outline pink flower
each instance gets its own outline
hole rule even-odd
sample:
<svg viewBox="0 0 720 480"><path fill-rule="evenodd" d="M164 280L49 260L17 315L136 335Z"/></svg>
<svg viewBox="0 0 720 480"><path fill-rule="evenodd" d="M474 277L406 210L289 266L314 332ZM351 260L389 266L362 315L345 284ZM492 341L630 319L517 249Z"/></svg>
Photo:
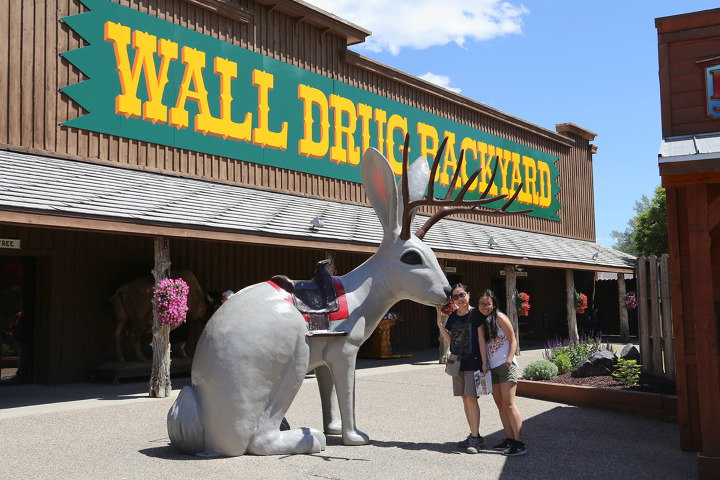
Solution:
<svg viewBox="0 0 720 480"><path fill-rule="evenodd" d="M189 288L186 282L181 279L172 279L168 278L159 282L157 286L153 297L154 313L160 317L162 323L172 326L177 326L186 321L186 314L188 310L187 301L187 296L189 292Z"/></svg>

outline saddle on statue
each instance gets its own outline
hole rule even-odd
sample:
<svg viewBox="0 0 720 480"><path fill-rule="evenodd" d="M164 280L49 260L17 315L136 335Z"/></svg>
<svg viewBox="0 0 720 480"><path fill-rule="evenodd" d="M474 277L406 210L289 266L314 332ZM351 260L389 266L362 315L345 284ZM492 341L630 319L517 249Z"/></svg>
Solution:
<svg viewBox="0 0 720 480"><path fill-rule="evenodd" d="M330 263L330 259L318 262L315 268L313 279L309 281L294 281L283 275L276 275L269 280L289 293L296 308L308 318L308 336L345 336L348 332L342 331L331 331L329 321L329 314L340 310L340 305L332 276L325 267Z"/></svg>

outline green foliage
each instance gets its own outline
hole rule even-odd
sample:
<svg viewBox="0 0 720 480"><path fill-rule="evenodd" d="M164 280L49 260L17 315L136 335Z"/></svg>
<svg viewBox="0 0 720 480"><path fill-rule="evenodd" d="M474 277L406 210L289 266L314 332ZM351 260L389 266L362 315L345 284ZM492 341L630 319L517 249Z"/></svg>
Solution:
<svg viewBox="0 0 720 480"><path fill-rule="evenodd" d="M639 252L643 256L654 255L659 256L668 252L668 237L667 216L666 199L665 190L661 187L657 187L654 195L647 209L637 216L637 222L635 232L635 242Z"/></svg>
<svg viewBox="0 0 720 480"><path fill-rule="evenodd" d="M566 373L572 369L572 365L569 358L566 354L559 354L553 358L552 362L557 366L559 375Z"/></svg>
<svg viewBox="0 0 720 480"><path fill-rule="evenodd" d="M658 185L655 190L652 200L643 195L640 201L636 200L635 205L636 216L628 221L628 227L622 232L613 230L610 235L615 241L613 248L635 256L660 255L668 252L666 201L665 190Z"/></svg>
<svg viewBox="0 0 720 480"><path fill-rule="evenodd" d="M589 335L582 334L580 338L573 338L569 340L557 338L553 340L548 340L544 354L544 358L554 363L557 356L564 355L570 361L570 369L574 368L587 358L591 354L601 349L605 349L614 353L614 348L608 343L603 344L601 332L596 333L594 332Z"/></svg>
<svg viewBox="0 0 720 480"><path fill-rule="evenodd" d="M550 380L556 378L558 373L558 367L553 363L547 360L538 360L526 366L523 372L523 378L529 380Z"/></svg>
<svg viewBox="0 0 720 480"><path fill-rule="evenodd" d="M636 360L619 359L612 375L615 379L624 384L630 386L636 384L639 378L641 370L641 365L637 364Z"/></svg>
<svg viewBox="0 0 720 480"><path fill-rule="evenodd" d="M3 343L1 349L2 349L1 353L3 357L7 356L11 356L15 355L15 353L11 347L7 344Z"/></svg>

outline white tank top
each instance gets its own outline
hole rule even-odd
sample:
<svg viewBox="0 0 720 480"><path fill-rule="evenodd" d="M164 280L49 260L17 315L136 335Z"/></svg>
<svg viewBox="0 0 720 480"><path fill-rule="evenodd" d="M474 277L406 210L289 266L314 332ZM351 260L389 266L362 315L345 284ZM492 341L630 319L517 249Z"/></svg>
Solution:
<svg viewBox="0 0 720 480"><path fill-rule="evenodd" d="M487 345L487 351L489 367L491 369L498 367L507 361L509 350L509 341L503 330L498 325L498 331L495 339L488 340ZM512 363L518 364L517 363L514 353L512 356Z"/></svg>

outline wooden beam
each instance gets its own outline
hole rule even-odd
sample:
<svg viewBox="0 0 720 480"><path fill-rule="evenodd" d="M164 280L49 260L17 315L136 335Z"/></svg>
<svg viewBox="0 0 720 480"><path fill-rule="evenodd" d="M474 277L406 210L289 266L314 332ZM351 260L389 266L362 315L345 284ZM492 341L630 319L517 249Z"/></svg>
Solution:
<svg viewBox="0 0 720 480"><path fill-rule="evenodd" d="M18 212L2 211L0 217L0 223L41 227L96 231L135 235L165 235L170 237L276 246L288 246L289 237L283 237L264 234L253 234L216 230L204 230L187 227L172 227L131 223L111 220L103 220ZM505 264L510 262L514 265L520 263L524 266L531 266L551 268L566 268L571 267L576 270L598 271L614 273L634 273L633 267L620 267L597 265L577 264L569 262L534 260L521 260L515 257L497 256L451 252L435 251L438 259ZM345 252L374 253L378 247L374 245L361 245L349 243L292 238L292 246L304 248L337 250Z"/></svg>
<svg viewBox="0 0 720 480"><path fill-rule="evenodd" d="M225 0L184 0L185 2L210 11L218 15L247 24L253 17L253 13L249 10L241 6Z"/></svg>
<svg viewBox="0 0 720 480"><path fill-rule="evenodd" d="M661 173L662 177L662 181L661 181L663 188L678 187L690 186L702 183L720 183L720 172L703 172L701 173L670 175L664 175ZM720 160L714 160L716 163Z"/></svg>
<svg viewBox="0 0 720 480"><path fill-rule="evenodd" d="M686 451L699 450L699 445L695 448L693 429L699 427L690 423L690 399L688 393L688 378L687 369L690 362L695 360L695 356L686 356L685 324L684 320L682 279L680 257L680 243L678 219L679 211L678 188L667 188L666 193L666 198L668 225L669 260L670 276L670 288L672 299L672 310L676 381L678 408L678 423L681 448Z"/></svg>
<svg viewBox="0 0 720 480"><path fill-rule="evenodd" d="M662 327L662 341L665 376L673 380L675 379L675 369L674 346L672 314L670 288L669 255L664 253L660 258L660 288Z"/></svg>
<svg viewBox="0 0 720 480"><path fill-rule="evenodd" d="M506 313L511 322L517 343L515 355L520 355L519 329L516 304L516 278L517 276L515 268L515 263L511 265L505 265L506 303Z"/></svg>
<svg viewBox="0 0 720 480"><path fill-rule="evenodd" d="M717 227L720 222L720 194L712 201L708 207L708 227L710 231Z"/></svg>
<svg viewBox="0 0 720 480"><path fill-rule="evenodd" d="M152 236L162 235L174 238L178 238L275 246L287 246L325 250L335 250L360 253L373 253L377 251L377 245L362 245L294 238L289 243L290 238L286 237L208 230L197 230L191 228L136 224L106 220L101 220L15 212L2 212L0 223L40 227L107 232L120 234Z"/></svg>
<svg viewBox="0 0 720 480"><path fill-rule="evenodd" d="M644 257L638 258L637 275L637 290L638 312L638 334L639 338L642 367L643 371L647 372L651 371L651 365L652 359L650 343L649 314L649 302L647 274L647 263Z"/></svg>
<svg viewBox="0 0 720 480"><path fill-rule="evenodd" d="M709 457L720 457L720 389L720 376L718 360L720 353L718 343L718 326L715 320L713 301L712 272L710 249L710 237L707 220L707 185L699 185L687 188L687 213L689 238L688 247L690 276L683 287L689 292L690 302L692 306L695 329L696 349L699 362L703 367L697 369L698 394L701 425L702 455Z"/></svg>
<svg viewBox="0 0 720 480"><path fill-rule="evenodd" d="M620 317L620 339L622 343L628 343L630 339L629 332L629 323L627 310L623 308L626 289L624 274L620 273L618 275L618 297Z"/></svg>
<svg viewBox="0 0 720 480"><path fill-rule="evenodd" d="M565 270L566 282L566 307L567 313L568 333L569 339L575 338L575 339L579 338L577 326L577 321L575 307L575 294L574 271L569 268Z"/></svg>
<svg viewBox="0 0 720 480"><path fill-rule="evenodd" d="M649 317L650 329L650 334L652 338L652 373L661 375L664 373L662 357L660 311L659 300L658 263L656 255L651 255L648 259L648 292L650 303L650 313Z"/></svg>

